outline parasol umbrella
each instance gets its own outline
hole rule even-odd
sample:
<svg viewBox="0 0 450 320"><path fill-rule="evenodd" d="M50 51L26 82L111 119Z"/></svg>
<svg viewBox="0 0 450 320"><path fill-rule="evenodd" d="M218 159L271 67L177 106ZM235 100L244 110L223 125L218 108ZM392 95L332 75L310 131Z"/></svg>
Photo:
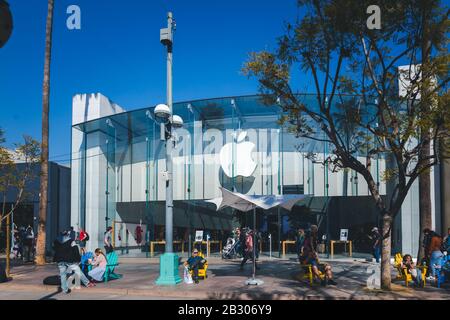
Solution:
<svg viewBox="0 0 450 320"><path fill-rule="evenodd" d="M205 201L216 205L217 211L229 207L236 209L243 212L247 212L253 210L253 246L255 246L256 215L256 208L261 208L264 210L268 210L279 206L290 211L297 202L306 198L308 196L299 194L277 195L245 195L237 192L233 192L220 186L222 197L215 198L210 200ZM246 284L251 285L249 284L259 285L264 282L255 278L256 272L256 249L253 247L253 271L252 278L247 280Z"/></svg>

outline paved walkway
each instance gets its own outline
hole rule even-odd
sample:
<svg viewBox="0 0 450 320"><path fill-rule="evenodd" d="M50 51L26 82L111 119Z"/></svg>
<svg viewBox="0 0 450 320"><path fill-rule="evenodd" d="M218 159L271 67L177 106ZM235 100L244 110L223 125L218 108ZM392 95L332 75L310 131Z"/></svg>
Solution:
<svg viewBox="0 0 450 320"><path fill-rule="evenodd" d="M55 294L56 286L43 286L42 281L45 277L57 274L57 268L55 263L40 267L31 264L13 267L12 272L13 281L0 284L0 299L3 299L6 292L23 293L24 298L37 299L41 295L45 297L68 299L71 295L74 299L117 299L129 299L133 297L137 299L232 299L346 299L450 299L450 286L439 289L428 284L425 289L406 288L402 282L394 283L392 292L371 291L366 288L367 270L371 263L360 260L344 259L331 261L338 285L323 287L319 285L310 286L306 280L300 278L298 263L293 259L274 259L262 258L259 264L261 268L257 272L257 278L263 280L264 284L260 286L248 286L243 283L251 274L251 263L247 264L243 271L239 270L239 260L224 260L211 257L209 261L208 278L195 285L182 283L175 286L156 286L155 281L159 274L159 259L131 258L122 257L116 272L124 275L122 279L99 284L94 288L84 288L75 291L69 295ZM182 267L179 274L182 276Z"/></svg>

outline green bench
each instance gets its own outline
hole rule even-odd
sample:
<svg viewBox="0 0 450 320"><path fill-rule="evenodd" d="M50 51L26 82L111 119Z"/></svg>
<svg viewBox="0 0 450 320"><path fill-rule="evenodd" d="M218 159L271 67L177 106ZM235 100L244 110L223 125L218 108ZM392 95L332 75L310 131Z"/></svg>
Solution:
<svg viewBox="0 0 450 320"><path fill-rule="evenodd" d="M105 272L103 275L103 279L105 283L109 281L110 280L118 279L122 278L122 275L114 272L115 268L115 267L119 265L118 260L118 256L115 252L111 252L106 255L107 263L106 267ZM92 271L92 265L87 265L88 271Z"/></svg>

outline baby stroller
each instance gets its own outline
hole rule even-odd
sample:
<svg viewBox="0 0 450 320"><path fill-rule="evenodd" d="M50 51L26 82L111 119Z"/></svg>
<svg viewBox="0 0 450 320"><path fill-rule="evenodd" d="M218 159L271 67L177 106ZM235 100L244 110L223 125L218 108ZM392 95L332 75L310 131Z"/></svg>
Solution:
<svg viewBox="0 0 450 320"><path fill-rule="evenodd" d="M225 259L231 259L236 258L238 254L237 250L239 242L239 240L236 241L234 238L229 238L228 237L227 242L223 249L222 254L222 258Z"/></svg>

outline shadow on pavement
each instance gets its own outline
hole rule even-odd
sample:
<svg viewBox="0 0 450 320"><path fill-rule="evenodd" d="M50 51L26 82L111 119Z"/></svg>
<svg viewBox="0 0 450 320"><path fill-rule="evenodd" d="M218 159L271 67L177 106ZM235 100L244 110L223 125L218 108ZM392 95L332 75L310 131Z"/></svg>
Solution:
<svg viewBox="0 0 450 320"><path fill-rule="evenodd" d="M56 295L62 292L61 288L58 288L57 291L54 292L50 294L39 299L40 300L58 300L54 298L52 298Z"/></svg>

